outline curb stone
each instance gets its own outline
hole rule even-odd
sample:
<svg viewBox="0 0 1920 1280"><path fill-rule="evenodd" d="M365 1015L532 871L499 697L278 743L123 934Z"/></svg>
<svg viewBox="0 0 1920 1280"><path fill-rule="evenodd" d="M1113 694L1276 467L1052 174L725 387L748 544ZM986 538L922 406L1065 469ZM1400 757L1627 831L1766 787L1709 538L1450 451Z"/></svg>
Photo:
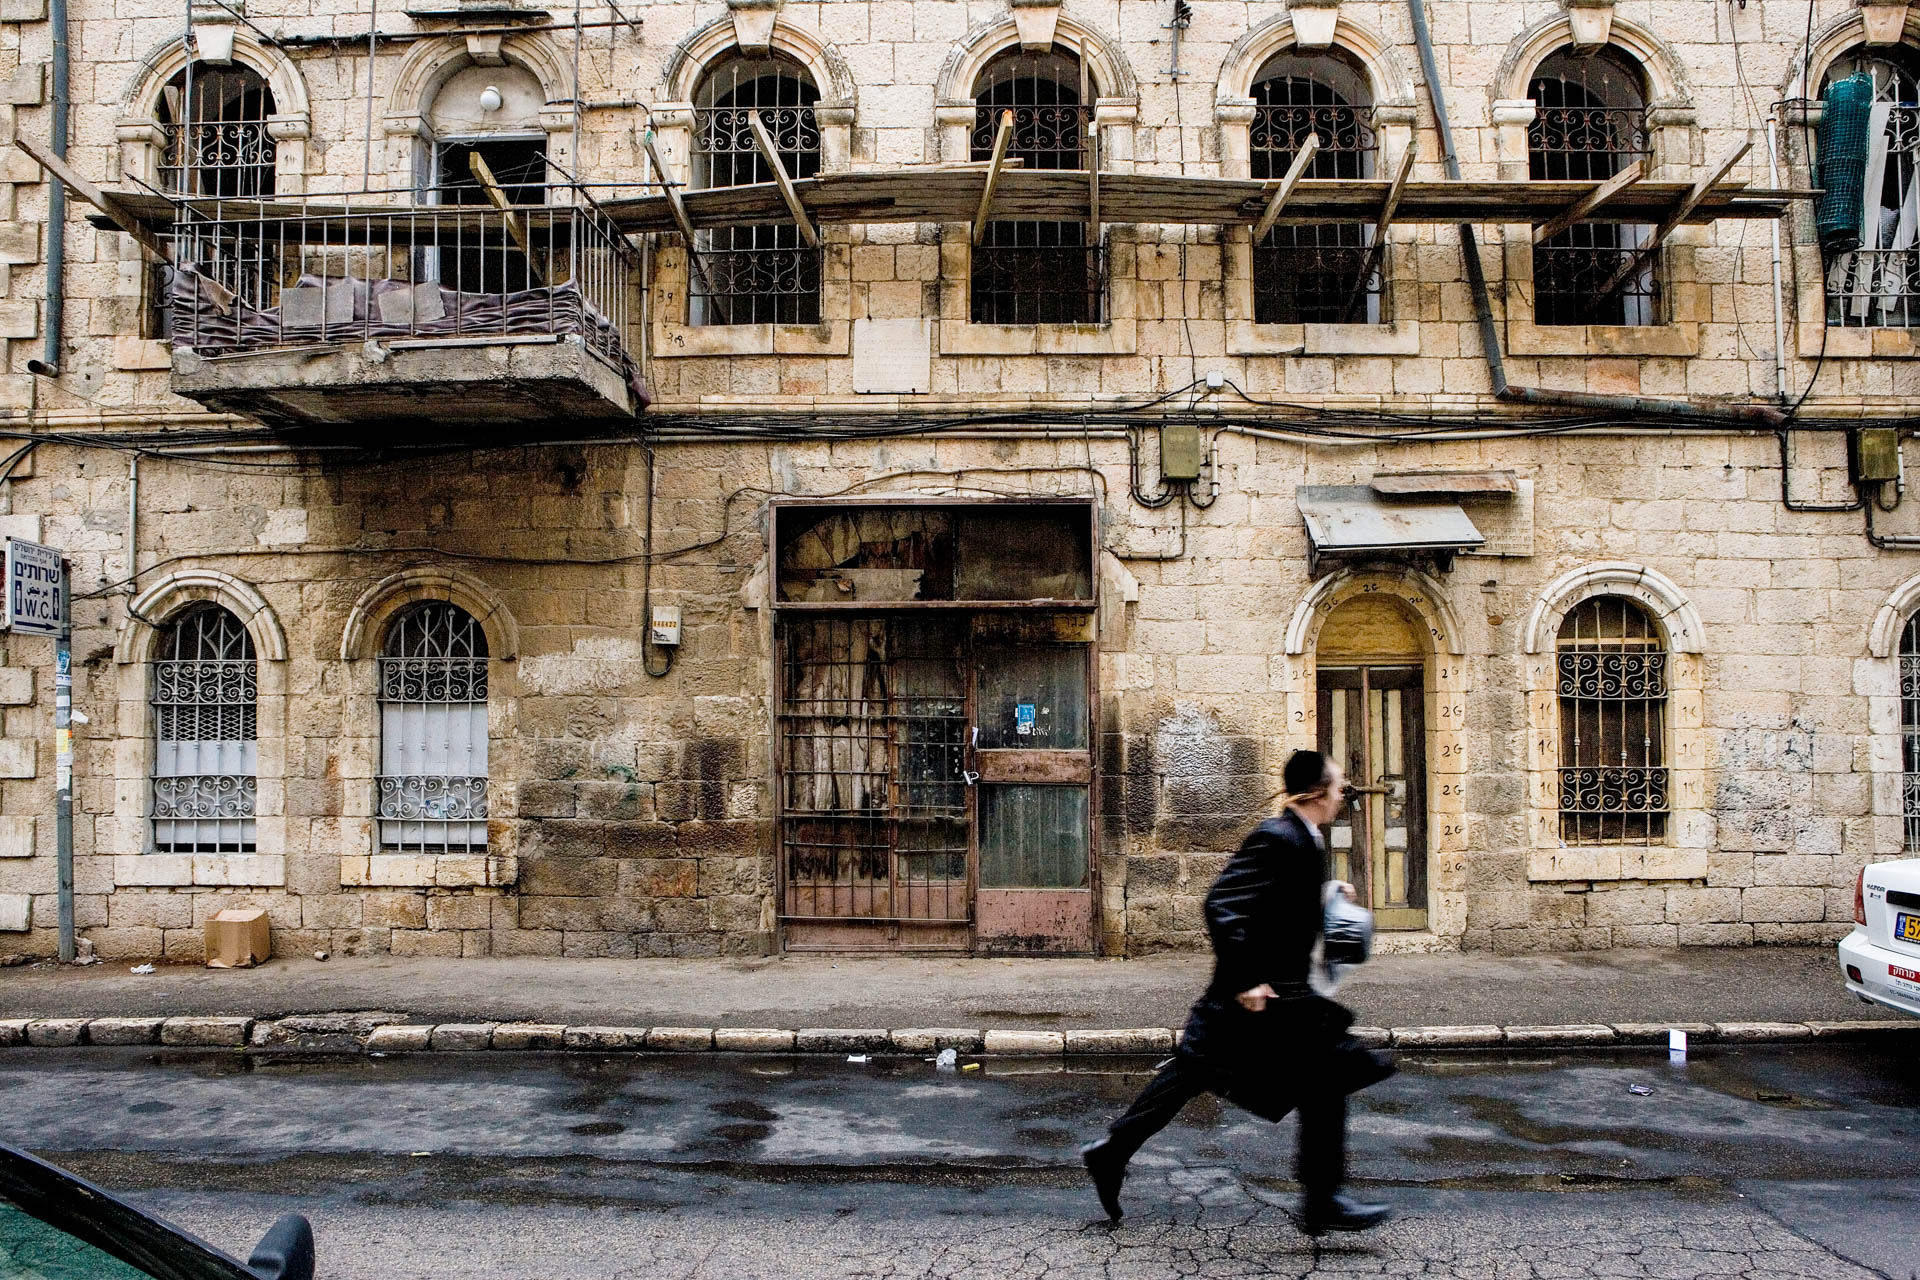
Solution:
<svg viewBox="0 0 1920 1280"><path fill-rule="evenodd" d="M1180 1031L1169 1028L1066 1030L935 1028L870 1029L572 1026L556 1023L401 1023L398 1015L333 1013L258 1020L245 1017L136 1017L0 1019L0 1047L144 1046L211 1047L352 1054L436 1051L714 1052L756 1054L930 1054L949 1047L966 1056L1037 1058L1168 1054L1180 1041ZM1692 1043L1762 1044L1881 1040L1903 1035L1920 1037L1920 1019L1850 1021L1427 1026L1391 1028L1356 1026L1349 1032L1363 1047L1429 1051L1496 1048L1665 1047L1670 1029L1686 1030Z"/></svg>

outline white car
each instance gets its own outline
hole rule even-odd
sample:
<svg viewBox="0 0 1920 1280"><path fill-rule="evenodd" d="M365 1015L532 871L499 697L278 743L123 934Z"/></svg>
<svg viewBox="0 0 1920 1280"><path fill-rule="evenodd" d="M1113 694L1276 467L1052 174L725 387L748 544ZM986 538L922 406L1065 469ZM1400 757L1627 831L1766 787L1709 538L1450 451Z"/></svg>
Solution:
<svg viewBox="0 0 1920 1280"><path fill-rule="evenodd" d="M1861 997L1915 1016L1920 1016L1920 857L1868 865L1856 882L1854 917L1856 928L1838 944L1838 958L1848 989Z"/></svg>

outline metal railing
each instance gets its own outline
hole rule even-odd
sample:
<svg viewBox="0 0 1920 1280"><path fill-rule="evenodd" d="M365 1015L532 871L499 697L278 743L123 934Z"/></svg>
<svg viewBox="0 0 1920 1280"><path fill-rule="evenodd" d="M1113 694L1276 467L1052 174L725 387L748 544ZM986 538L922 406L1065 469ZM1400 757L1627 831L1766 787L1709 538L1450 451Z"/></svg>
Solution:
<svg viewBox="0 0 1920 1280"><path fill-rule="evenodd" d="M1281 178L1308 137L1317 137L1320 146L1305 175L1314 178L1361 178L1370 176L1378 146L1373 108L1334 103L1259 104L1249 131L1250 161L1255 179Z"/></svg>
<svg viewBox="0 0 1920 1280"><path fill-rule="evenodd" d="M1651 156L1651 137L1647 111L1644 107L1539 106L1529 130L1530 175L1537 180L1589 181L1609 178L1635 159Z"/></svg>
<svg viewBox="0 0 1920 1280"><path fill-rule="evenodd" d="M638 259L605 214L591 205L523 207L508 210L462 205L410 206L341 204L339 196L258 200L188 200L177 206L173 234L176 264L166 282L173 345L211 356L374 339L458 340L490 337L577 336L583 344L631 376L634 366L628 353Z"/></svg>
<svg viewBox="0 0 1920 1280"><path fill-rule="evenodd" d="M985 242L973 248L971 264L971 315L974 323L1027 325L1103 322L1107 277L1106 248L1072 243L1073 234L1084 231L1082 224L1004 222L991 224ZM1007 243L1036 231L1056 243Z"/></svg>
<svg viewBox="0 0 1920 1280"><path fill-rule="evenodd" d="M1827 324L1839 327L1910 327L1920 324L1920 249L1862 249L1832 257L1827 264Z"/></svg>
<svg viewBox="0 0 1920 1280"><path fill-rule="evenodd" d="M214 197L262 197L274 191L277 145L264 120L199 122L189 125L161 124L164 143L158 173L162 189L171 194Z"/></svg>

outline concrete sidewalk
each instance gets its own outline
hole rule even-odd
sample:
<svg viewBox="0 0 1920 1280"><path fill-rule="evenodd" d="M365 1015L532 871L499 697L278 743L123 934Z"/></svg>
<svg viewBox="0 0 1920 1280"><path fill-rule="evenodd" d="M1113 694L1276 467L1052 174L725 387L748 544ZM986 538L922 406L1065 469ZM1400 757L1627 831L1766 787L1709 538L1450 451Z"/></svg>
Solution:
<svg viewBox="0 0 1920 1280"><path fill-rule="evenodd" d="M46 962L0 970L0 1019L238 1015L260 1019L339 1010L385 1010L425 1023L534 1022L576 1025L781 1028L840 1027L991 1027L1053 1031L1177 1026L1208 975L1208 958L1184 955L1122 960L806 956L743 961L398 958L276 959L253 971L164 966L152 975L133 975L125 962L66 968ZM1365 1025L1380 1026L1769 1022L1901 1018L1846 994L1831 947L1596 952L1516 956L1475 953L1378 957L1355 974L1340 993Z"/></svg>

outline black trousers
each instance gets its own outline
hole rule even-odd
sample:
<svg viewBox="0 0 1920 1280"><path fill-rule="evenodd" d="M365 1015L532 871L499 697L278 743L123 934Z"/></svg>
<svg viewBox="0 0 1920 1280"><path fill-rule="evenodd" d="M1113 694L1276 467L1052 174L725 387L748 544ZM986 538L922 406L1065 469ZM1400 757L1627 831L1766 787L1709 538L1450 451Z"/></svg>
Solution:
<svg viewBox="0 0 1920 1280"><path fill-rule="evenodd" d="M1127 1111L1111 1125L1106 1150L1123 1165L1153 1136L1170 1124L1187 1103L1209 1091L1219 1092L1224 1081L1199 1060L1177 1053L1145 1088ZM1345 1177L1346 1095L1335 1089L1304 1096L1297 1106L1300 1132L1295 1174L1309 1200L1326 1200L1339 1192Z"/></svg>

